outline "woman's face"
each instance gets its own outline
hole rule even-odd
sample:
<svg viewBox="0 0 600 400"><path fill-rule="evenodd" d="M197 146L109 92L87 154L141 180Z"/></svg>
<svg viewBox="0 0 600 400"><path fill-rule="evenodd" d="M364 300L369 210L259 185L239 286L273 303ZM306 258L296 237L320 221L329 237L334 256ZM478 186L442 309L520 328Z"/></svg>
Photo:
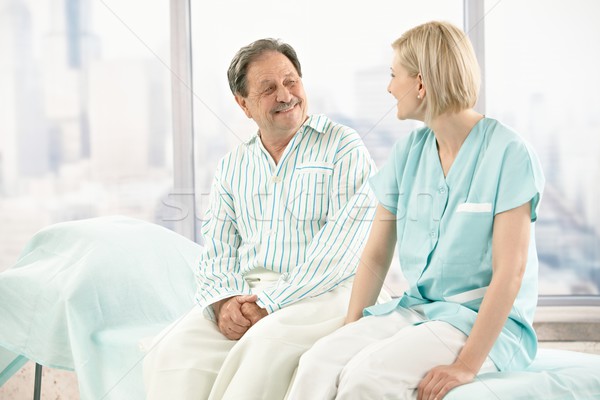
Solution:
<svg viewBox="0 0 600 400"><path fill-rule="evenodd" d="M424 92L419 76L410 76L407 70L399 63L398 55L394 52L391 69L391 79L387 89L390 94L392 94L397 101L397 118L401 120L410 119L423 120L423 115L422 107ZM417 96L421 96L420 100Z"/></svg>

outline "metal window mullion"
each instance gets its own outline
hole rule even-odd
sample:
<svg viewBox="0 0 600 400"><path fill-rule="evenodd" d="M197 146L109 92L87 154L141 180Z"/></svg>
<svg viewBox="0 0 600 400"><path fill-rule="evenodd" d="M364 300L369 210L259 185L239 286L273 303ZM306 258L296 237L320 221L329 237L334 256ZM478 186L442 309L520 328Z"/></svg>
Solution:
<svg viewBox="0 0 600 400"><path fill-rule="evenodd" d="M600 306L600 296L594 295L540 295L538 299L538 307L568 306L593 306L597 307Z"/></svg>
<svg viewBox="0 0 600 400"><path fill-rule="evenodd" d="M486 111L486 95L485 52L485 1L481 0L464 0L463 4L464 10L464 30L468 35L473 45L481 71L481 85L479 97L475 109L478 112L485 115Z"/></svg>
<svg viewBox="0 0 600 400"><path fill-rule="evenodd" d="M175 225L175 231L192 240L196 239L194 160L193 111L192 57L191 40L191 17L189 0L170 0L170 23L172 107L173 139L173 174L174 184L171 200L177 203L181 211Z"/></svg>

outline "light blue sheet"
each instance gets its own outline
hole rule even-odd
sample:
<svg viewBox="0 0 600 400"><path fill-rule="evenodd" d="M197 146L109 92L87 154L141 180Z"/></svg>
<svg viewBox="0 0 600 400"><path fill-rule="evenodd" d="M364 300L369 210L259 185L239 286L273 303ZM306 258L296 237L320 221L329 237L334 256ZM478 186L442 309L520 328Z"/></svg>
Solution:
<svg viewBox="0 0 600 400"><path fill-rule="evenodd" d="M142 363L143 354L138 347L140 339L149 338L192 307L195 289L193 271L201 250L200 246L162 227L126 217L105 217L53 225L36 234L27 245L15 266L0 274L0 386L29 358L44 365L77 371L81 400L143 400ZM600 399L600 356L557 350L540 349L534 362L527 371L519 372L483 374L473 383L459 387L449 393L443 400L511 400L532 399L555 400L583 400Z"/></svg>
<svg viewBox="0 0 600 400"><path fill-rule="evenodd" d="M540 348L534 361L526 371L518 372L489 373L480 375L473 383L458 387L445 396L443 400L479 400L483 399L506 400L585 400L600 399L600 356L570 351Z"/></svg>
<svg viewBox="0 0 600 400"><path fill-rule="evenodd" d="M14 267L0 274L0 346L4 347L0 353L0 383L6 380L24 361L23 356L46 366L77 371L81 399L143 399L143 391L141 362L143 355L138 346L139 340L154 335L162 328L192 307L195 287L192 269L201 251L200 246L160 226L124 217L105 217L53 225L43 230L31 239Z"/></svg>

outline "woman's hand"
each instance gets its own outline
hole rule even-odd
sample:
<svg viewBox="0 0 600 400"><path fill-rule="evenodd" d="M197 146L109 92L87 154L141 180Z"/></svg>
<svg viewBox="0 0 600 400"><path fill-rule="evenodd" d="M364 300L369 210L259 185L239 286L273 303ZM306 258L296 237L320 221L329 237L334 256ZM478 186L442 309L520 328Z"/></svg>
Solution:
<svg viewBox="0 0 600 400"><path fill-rule="evenodd" d="M418 400L442 400L445 395L452 389L456 387L470 382L474 379L475 375L472 371L463 364L458 362L450 365L442 365L432 368L421 381L418 386Z"/></svg>

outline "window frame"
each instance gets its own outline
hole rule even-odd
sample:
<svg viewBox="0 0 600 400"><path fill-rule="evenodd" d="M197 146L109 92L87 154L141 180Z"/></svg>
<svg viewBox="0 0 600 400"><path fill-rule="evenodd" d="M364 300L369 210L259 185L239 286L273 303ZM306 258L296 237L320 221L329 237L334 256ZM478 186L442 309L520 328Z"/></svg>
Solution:
<svg viewBox="0 0 600 400"><path fill-rule="evenodd" d="M176 232L193 241L201 239L197 236L195 203L194 142L193 97L191 14L190 9L191 5L189 0L170 0L170 18L171 72L173 143L173 191L170 200L176 204L183 214L175 221L174 228Z"/></svg>
<svg viewBox="0 0 600 400"><path fill-rule="evenodd" d="M172 93L173 143L173 175L174 185L172 195L180 206L183 213L182 218L175 223L175 231L194 241L199 241L195 204L194 163L194 140L192 68L192 36L190 0L170 0ZM481 69L482 78L480 96L475 108L478 112L485 114L486 75L485 70L485 15L484 2L477 0L463 0L464 29L468 34L473 44ZM564 296L548 295L539 295L538 306L544 307L559 306L600 306L600 296L591 296L569 295Z"/></svg>

